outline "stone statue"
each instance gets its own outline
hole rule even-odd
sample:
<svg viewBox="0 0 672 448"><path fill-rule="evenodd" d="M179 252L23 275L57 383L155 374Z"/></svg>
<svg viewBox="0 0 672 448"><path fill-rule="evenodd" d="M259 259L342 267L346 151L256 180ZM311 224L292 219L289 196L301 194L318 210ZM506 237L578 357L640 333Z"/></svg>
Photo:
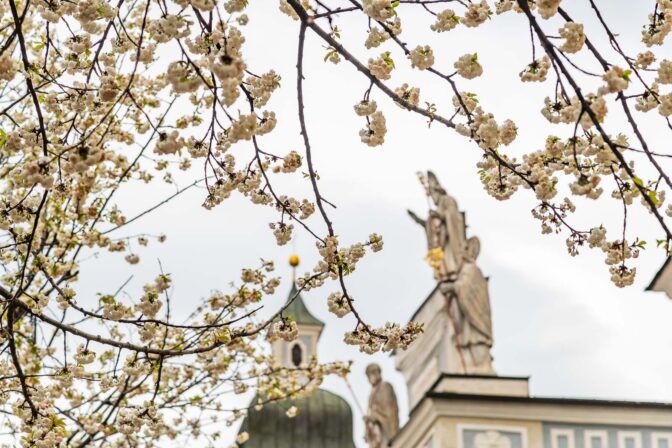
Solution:
<svg viewBox="0 0 672 448"><path fill-rule="evenodd" d="M459 268L465 241L466 229L463 214L459 211L456 200L443 189L432 172L428 170L427 191L437 209L430 210L427 220L423 220L410 210L408 212L411 217L425 229L428 245L428 252L440 248L442 252L442 259L435 265L435 277L439 280L453 279Z"/></svg>
<svg viewBox="0 0 672 448"><path fill-rule="evenodd" d="M459 210L456 200L443 189L434 174L430 171L427 175L427 192L436 208L430 211L427 220L420 219L413 212L409 211L410 216L425 228L429 251L439 248L442 258L434 264L435 276L439 283L439 289L446 299L449 317L454 328L453 343L459 354L463 373L495 375L490 350L493 344L490 301L487 281L475 262L480 252L480 242L477 237L466 238L466 226L464 216Z"/></svg>
<svg viewBox="0 0 672 448"><path fill-rule="evenodd" d="M462 357L462 361L467 374L474 374L495 375L492 365L492 357L490 351L493 344L491 313L487 279L483 275L481 270L476 264L476 260L480 252L480 240L476 237L472 237L467 240L459 272L455 281L441 283L439 288L448 301L448 309L455 327L455 342Z"/></svg>
<svg viewBox="0 0 672 448"><path fill-rule="evenodd" d="M366 427L365 440L370 448L380 448L387 447L399 428L398 406L395 392L391 384L387 382L382 382L381 370L378 364L373 363L368 365L366 369L366 375L372 387L369 397L367 414L364 418Z"/></svg>

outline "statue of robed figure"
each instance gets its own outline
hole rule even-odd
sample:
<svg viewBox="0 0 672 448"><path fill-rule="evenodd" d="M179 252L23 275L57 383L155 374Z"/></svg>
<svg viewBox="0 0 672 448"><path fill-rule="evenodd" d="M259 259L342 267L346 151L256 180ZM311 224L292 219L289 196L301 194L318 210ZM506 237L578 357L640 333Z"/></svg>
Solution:
<svg viewBox="0 0 672 448"><path fill-rule="evenodd" d="M472 374L495 375L490 351L493 344L491 310L487 280L476 263L480 250L480 241L477 237L466 238L466 227L463 213L459 211L456 200L443 189L432 172L427 172L427 192L436 208L431 209L426 220L420 219L415 213L408 211L412 218L424 227L427 238L429 254L441 258L432 262L435 272L435 277L439 283L439 289L447 301L447 311L453 326L453 343L460 358L460 363L464 374Z"/></svg>
<svg viewBox="0 0 672 448"><path fill-rule="evenodd" d="M442 255L442 259L438 261L435 271L435 276L439 281L453 279L458 271L465 242L466 228L463 214L459 211L456 200L443 189L434 174L429 170L427 177L427 192L436 209L430 209L428 218L424 220L420 218L413 212L409 210L409 215L419 224L424 227L427 236L428 252L434 251Z"/></svg>
<svg viewBox="0 0 672 448"><path fill-rule="evenodd" d="M369 397L367 414L364 419L366 427L365 440L370 448L382 448L387 447L399 428L398 406L395 392L391 384L382 380L381 370L378 364L373 363L368 365L366 369L366 375L372 387Z"/></svg>

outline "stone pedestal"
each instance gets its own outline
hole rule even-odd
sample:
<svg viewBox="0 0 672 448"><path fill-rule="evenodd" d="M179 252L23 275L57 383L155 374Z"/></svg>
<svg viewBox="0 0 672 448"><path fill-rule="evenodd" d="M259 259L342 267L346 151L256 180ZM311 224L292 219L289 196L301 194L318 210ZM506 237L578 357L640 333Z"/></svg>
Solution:
<svg viewBox="0 0 672 448"><path fill-rule="evenodd" d="M424 323L424 331L407 351L395 351L395 367L404 375L407 386L410 408L414 407L442 374L466 374L460 359L460 355L457 351L453 342L454 334L454 327L451 322L447 307L446 299L437 286L430 294L410 320Z"/></svg>

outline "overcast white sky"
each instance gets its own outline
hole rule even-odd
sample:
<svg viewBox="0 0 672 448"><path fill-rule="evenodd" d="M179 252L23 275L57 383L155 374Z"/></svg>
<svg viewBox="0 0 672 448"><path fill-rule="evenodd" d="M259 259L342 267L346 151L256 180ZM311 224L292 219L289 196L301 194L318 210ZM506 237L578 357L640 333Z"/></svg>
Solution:
<svg viewBox="0 0 672 448"><path fill-rule="evenodd" d="M374 324L407 320L433 288L432 272L422 260L427 248L423 231L406 216L406 208L425 216L428 206L414 172L431 168L466 213L470 235L477 235L483 244L479 264L490 282L495 338L495 366L500 375L531 375L532 395L672 401L672 324L672 303L660 294L643 291L663 260L661 252L645 251L639 259L637 284L623 291L612 286L601 253L586 253L574 259L566 254L563 236L542 236L529 211L535 202L529 191L520 192L511 201L500 203L485 194L475 168L480 153L473 143L435 124L429 130L424 121L374 95L386 107L389 132L384 147L370 148L360 143L357 133L363 122L351 109L368 85L345 61L335 68L322 62L323 44L309 31L306 65L307 115L322 191L339 209L330 212L342 242L363 241L372 231L384 235L385 251L366 257L348 282L363 315ZM131 268L118 256L102 256L84 263L82 291L111 292L135 271L135 287L157 272L157 257L174 279L174 307L185 312L213 289L226 289L230 281L238 279L240 268L255 264L259 257L274 258L286 282L267 306L274 310L286 300L291 274L286 259L295 250L302 258L302 268L311 269L316 260L312 238L298 231L295 244L277 249L267 224L275 214L236 196L209 212L200 207L204 191L194 190L126 229L125 236L144 231L167 233L167 243L142 251L140 269ZM439 35L430 33L425 15L407 16L402 37L411 45L430 43L434 46L437 66L448 72L455 59L468 51L477 51L486 75L474 81L460 81L460 88L477 92L485 109L493 112L498 120L514 119L521 132L509 153L520 154L540 148L549 126L539 113L545 95L552 93L552 83L522 86L516 74L530 61L528 31L523 17L512 13L475 30L457 30ZM276 154L303 149L298 135L294 71L298 25L279 13L272 0L251 2L245 48L251 69L260 73L272 67L283 76L282 87L268 106L279 115L278 129L261 143ZM327 287L304 295L311 312L328 323L321 338L320 360L355 360L350 380L360 403L365 406L369 389L363 371L370 361L382 364L384 378L392 382L400 398L403 421L407 413L405 384L389 355L366 356L341 343L343 332L352 328L350 319L338 321L326 310ZM624 41L636 39L653 1L601 0L605 15ZM424 73L412 72L399 55L392 87L408 81L421 87L421 99L437 103L440 111L451 110L449 87ZM582 214L577 221L581 227L620 222L622 209L614 200L601 207L577 200ZM140 211L171 193L171 188L153 188L120 195ZM346 43L358 42L358 56L377 54L364 52L365 23L345 18L339 23ZM355 411L355 441L362 446L361 414L341 379L328 379L324 387L346 397ZM580 20L589 16L588 29L595 28L586 1L568 0L562 3ZM634 213L632 222L650 242L655 238L651 217ZM309 183L278 183L280 191L309 194ZM663 135L651 140L656 151L670 152ZM199 166L179 182L184 185L202 174ZM566 136L572 131L558 127L552 131ZM557 22L545 22L549 30L557 29ZM312 223L322 229L317 216ZM618 122L610 131L619 132Z"/></svg>

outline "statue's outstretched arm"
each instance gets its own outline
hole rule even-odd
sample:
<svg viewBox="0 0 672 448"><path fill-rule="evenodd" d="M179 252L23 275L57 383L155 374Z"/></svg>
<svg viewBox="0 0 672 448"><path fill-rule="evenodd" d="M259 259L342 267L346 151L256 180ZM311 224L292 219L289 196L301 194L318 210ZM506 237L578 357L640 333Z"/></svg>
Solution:
<svg viewBox="0 0 672 448"><path fill-rule="evenodd" d="M417 223L423 227L425 227L426 223L426 221L418 217L413 211L409 210L407 210L407 212L412 219Z"/></svg>

